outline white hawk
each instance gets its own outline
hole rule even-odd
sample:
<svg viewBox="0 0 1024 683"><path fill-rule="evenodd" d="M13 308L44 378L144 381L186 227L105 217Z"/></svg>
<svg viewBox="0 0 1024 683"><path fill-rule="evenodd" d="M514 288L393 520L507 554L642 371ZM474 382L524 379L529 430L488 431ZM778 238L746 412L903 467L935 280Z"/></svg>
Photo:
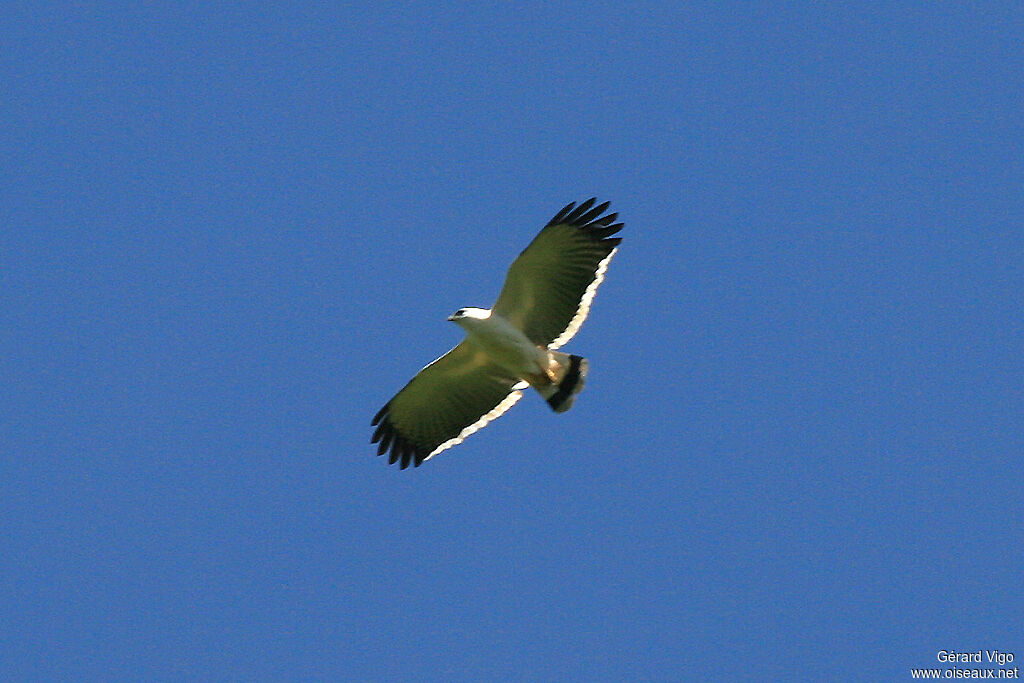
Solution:
<svg viewBox="0 0 1024 683"><path fill-rule="evenodd" d="M595 197L577 206L572 202L556 214L512 264L493 309L462 308L448 318L467 331L464 341L425 367L378 412L371 423L376 427L371 443L379 442L378 456L390 450L389 463L399 462L402 469L422 462L460 442L505 412L522 397L522 389L532 385L556 412L568 411L583 385L589 364L583 357L555 351L574 336L588 314L594 295L622 238L610 236L622 229L615 213L602 216L611 203L607 201L595 207Z"/></svg>

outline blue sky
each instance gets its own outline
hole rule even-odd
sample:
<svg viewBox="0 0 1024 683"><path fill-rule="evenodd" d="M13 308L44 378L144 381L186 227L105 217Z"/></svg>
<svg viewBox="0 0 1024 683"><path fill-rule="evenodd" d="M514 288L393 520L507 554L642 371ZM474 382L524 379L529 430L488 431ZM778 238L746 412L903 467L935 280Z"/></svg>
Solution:
<svg viewBox="0 0 1024 683"><path fill-rule="evenodd" d="M2 9L0 134L0 434L0 669L8 680L910 680L910 668L936 666L938 650L1002 650L1024 660L1024 400L1024 346L1023 14L1018 4L766 5L415 4L372 10L357 5L13 4ZM586 324L568 348L591 359L587 387L568 414L554 415L535 394L456 448L412 471L388 467L369 443L371 416L420 368L462 338L445 317L463 305L490 306L511 260L564 203L597 195L621 214L624 241Z"/></svg>

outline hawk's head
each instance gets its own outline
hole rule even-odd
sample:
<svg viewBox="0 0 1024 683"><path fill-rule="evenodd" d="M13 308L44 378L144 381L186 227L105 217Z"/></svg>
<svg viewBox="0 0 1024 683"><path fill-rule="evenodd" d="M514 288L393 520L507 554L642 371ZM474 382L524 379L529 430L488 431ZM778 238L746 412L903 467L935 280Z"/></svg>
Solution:
<svg viewBox="0 0 1024 683"><path fill-rule="evenodd" d="M491 313L490 309L484 309L478 308L469 307L465 308L461 308L446 319L461 325L462 321L480 320L484 320L490 317Z"/></svg>

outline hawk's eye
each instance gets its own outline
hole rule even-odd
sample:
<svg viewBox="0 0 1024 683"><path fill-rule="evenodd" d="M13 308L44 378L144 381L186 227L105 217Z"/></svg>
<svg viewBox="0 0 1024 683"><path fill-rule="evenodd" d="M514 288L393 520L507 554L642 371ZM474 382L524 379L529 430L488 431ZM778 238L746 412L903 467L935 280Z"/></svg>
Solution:
<svg viewBox="0 0 1024 683"><path fill-rule="evenodd" d="M465 314L465 309L459 309L456 313L455 315L457 316L461 316Z"/></svg>

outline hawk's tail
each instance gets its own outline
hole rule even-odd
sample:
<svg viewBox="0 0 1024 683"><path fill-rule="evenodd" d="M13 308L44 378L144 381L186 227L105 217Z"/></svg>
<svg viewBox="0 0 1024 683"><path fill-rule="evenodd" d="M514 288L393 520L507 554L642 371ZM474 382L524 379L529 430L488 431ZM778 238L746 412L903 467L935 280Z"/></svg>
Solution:
<svg viewBox="0 0 1024 683"><path fill-rule="evenodd" d="M550 350L551 383L536 387L552 409L559 413L567 411L573 404L575 397L583 388L588 368L588 361L583 357Z"/></svg>

